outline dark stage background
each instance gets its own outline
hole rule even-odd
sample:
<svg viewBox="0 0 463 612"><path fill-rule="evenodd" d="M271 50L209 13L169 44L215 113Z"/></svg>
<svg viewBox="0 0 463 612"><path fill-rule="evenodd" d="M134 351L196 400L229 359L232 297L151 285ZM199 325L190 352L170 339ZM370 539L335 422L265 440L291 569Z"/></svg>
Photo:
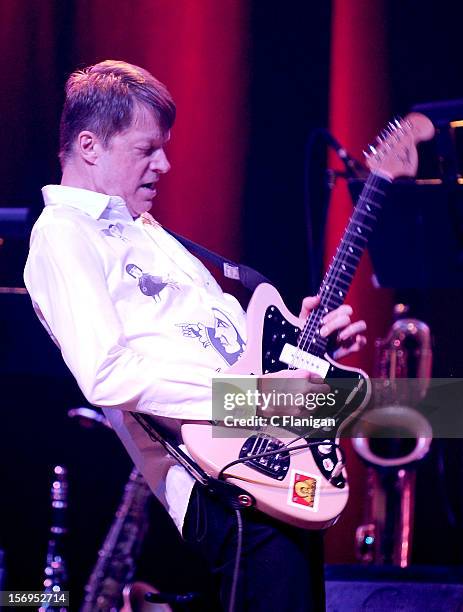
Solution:
<svg viewBox="0 0 463 612"><path fill-rule="evenodd" d="M57 158L58 126L64 81L74 68L108 58L122 59L145 66L169 86L178 104L178 118L168 150L173 169L162 181L153 212L166 226L230 257L239 257L272 279L295 311L302 296L316 290L322 267L308 266L323 250L323 220L327 199L324 185L325 147L318 144L310 171L310 212L315 252L310 250L305 227L307 215L304 181L306 141L313 128L331 126L335 136L357 157L390 115L407 112L414 103L463 97L460 54L461 26L449 2L364 1L282 2L275 0L66 0L0 0L0 138L0 207L30 208L32 222L41 212L40 186L60 180ZM6 549L7 588L38 589L42 577L50 521L49 490L52 466L60 462L69 468L70 490L68 561L72 592L77 602L117 503L131 466L119 442L106 431L82 430L65 416L68 408L86 404L51 342L34 317L27 295L0 295L1 464L0 547ZM438 441L420 468L414 562L429 564L461 564L462 472L463 453L458 441ZM423 318L434 332L435 376L461 376L462 301L461 289L402 293L412 306L412 314ZM170 544L175 532L154 507L149 559L150 580L165 588L193 588L201 569L185 549ZM364 469L350 452L353 493L347 511L328 537L328 561L353 562L353 528L361 521ZM369 346L390 324L394 294L372 289L366 261L349 300L370 324ZM21 236L6 236L0 251L0 285L20 286L26 246ZM328 220L326 251L331 252L350 206L343 179L338 179ZM356 361L371 373L372 348ZM443 248L435 235L433 249Z"/></svg>

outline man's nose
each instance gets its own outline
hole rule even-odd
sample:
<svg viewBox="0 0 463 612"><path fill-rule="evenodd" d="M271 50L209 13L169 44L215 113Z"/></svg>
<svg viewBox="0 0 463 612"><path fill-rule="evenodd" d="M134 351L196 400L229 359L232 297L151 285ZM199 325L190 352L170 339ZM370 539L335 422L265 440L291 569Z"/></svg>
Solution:
<svg viewBox="0 0 463 612"><path fill-rule="evenodd" d="M170 170L171 166L163 149L161 149L156 152L156 156L153 159L151 163L151 169L159 173L166 173Z"/></svg>

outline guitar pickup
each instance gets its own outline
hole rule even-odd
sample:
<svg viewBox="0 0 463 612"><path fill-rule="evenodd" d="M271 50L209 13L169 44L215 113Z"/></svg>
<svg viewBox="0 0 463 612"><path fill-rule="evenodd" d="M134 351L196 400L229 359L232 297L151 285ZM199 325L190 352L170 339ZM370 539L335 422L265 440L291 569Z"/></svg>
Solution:
<svg viewBox="0 0 463 612"><path fill-rule="evenodd" d="M309 371L320 376L321 378L325 378L330 368L330 363L324 359L320 358L305 351L293 345L286 343L283 348L279 360L284 363L292 367Z"/></svg>

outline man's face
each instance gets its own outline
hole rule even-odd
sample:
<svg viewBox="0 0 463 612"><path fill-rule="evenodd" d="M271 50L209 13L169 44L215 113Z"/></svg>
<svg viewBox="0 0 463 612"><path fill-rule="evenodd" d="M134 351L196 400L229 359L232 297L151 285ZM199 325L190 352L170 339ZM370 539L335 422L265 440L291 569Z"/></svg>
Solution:
<svg viewBox="0 0 463 612"><path fill-rule="evenodd" d="M97 191L110 195L119 196L125 200L129 211L133 217L137 217L151 208L153 199L156 194L156 183L159 179L159 175L168 172L170 166L164 151L164 146L171 134L162 131L152 112L141 106L137 106L134 110L134 116L132 124L129 128L113 136L109 142L107 148L101 148L96 168L95 179L95 187Z"/></svg>

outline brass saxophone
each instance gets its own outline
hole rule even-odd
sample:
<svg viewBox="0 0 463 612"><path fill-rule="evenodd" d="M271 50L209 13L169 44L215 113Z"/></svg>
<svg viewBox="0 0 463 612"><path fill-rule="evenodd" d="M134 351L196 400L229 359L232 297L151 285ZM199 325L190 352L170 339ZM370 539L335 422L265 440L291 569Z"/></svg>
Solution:
<svg viewBox="0 0 463 612"><path fill-rule="evenodd" d="M131 581L135 570L135 562L139 554L141 545L148 526L147 507L147 502L151 492L140 472L134 468L131 473L113 523L98 554L98 559L85 588L85 598L80 612L109 612L121 610L123 603L123 592L125 585Z"/></svg>
<svg viewBox="0 0 463 612"><path fill-rule="evenodd" d="M429 328L424 322L410 318L397 318L407 313L407 308L399 303L394 310L396 319L387 337L376 341L374 396L373 408L367 411L354 430L352 443L354 448L367 465L367 497L364 522L356 530L356 555L363 563L389 564L405 567L410 564L414 511L415 471L416 463L428 453L432 439L432 430L428 421L415 407L425 396L430 382L432 363L431 334Z"/></svg>
<svg viewBox="0 0 463 612"><path fill-rule="evenodd" d="M85 589L85 596L80 612L171 612L171 608L166 604L150 604L145 601L145 594L159 592L155 587L143 582L130 583L136 568L136 563L148 526L147 504L152 492L140 472L135 467L130 475L114 520L99 552L97 561ZM101 425L111 429L110 424L103 415L90 408L81 407L68 410L69 417L78 419L81 424L86 427Z"/></svg>

